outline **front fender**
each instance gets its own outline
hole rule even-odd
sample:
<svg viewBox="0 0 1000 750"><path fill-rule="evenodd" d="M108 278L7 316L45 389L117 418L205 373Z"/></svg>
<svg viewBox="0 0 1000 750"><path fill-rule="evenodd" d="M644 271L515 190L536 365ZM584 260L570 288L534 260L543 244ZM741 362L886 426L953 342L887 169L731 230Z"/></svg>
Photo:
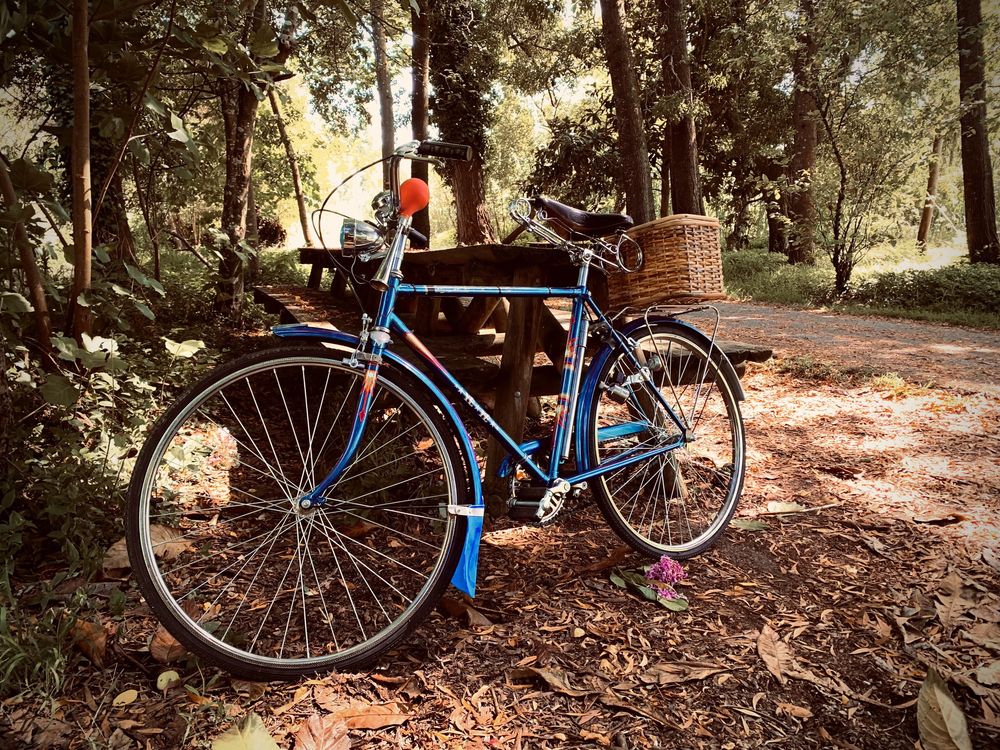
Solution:
<svg viewBox="0 0 1000 750"><path fill-rule="evenodd" d="M579 472L591 470L589 455L586 444L586 431L583 426L591 407L591 402L597 395L599 374L618 345L614 342L608 342L603 345L592 358L580 389L575 418L575 452ZM664 316L649 316L649 323L669 323L683 330L707 349L711 346L712 340L695 326L677 319ZM722 369L722 374L729 382L738 401L746 400L738 377L731 365ZM646 319L639 318L618 329L623 336L630 336L646 325ZM725 357L721 350L717 350L724 359Z"/></svg>
<svg viewBox="0 0 1000 750"><path fill-rule="evenodd" d="M423 373L411 363L390 351L384 351L383 358L416 379L425 386L446 419L450 422L461 452L473 498L472 507L484 508L479 465L469 436L457 412L438 387ZM483 519L482 515L467 515L467 529L462 554L451 582L455 587L471 596L475 595L479 548ZM361 340L355 335L332 329L306 324L291 324L272 327L272 333L282 339L313 339L342 348L346 351L356 351Z"/></svg>

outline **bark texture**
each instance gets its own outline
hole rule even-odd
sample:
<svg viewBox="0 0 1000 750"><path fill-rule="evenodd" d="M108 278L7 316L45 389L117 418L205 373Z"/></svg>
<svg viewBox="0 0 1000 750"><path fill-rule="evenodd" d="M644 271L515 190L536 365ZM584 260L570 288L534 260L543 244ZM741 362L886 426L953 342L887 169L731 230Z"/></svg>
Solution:
<svg viewBox="0 0 1000 750"><path fill-rule="evenodd" d="M91 319L88 306L78 304L79 296L91 288L92 236L92 191L90 153L90 101L88 0L74 0L72 44L74 113L72 143L72 213L74 256L74 276L69 306L70 326L73 334L78 340L91 329Z"/></svg>
<svg viewBox="0 0 1000 750"><path fill-rule="evenodd" d="M375 63L376 85L379 104L381 131L381 149L383 158L390 156L394 149L395 131L393 115L391 83L388 62L386 36L384 24L384 0L370 0L370 6ZM390 167L388 162L383 162L383 177L384 187L389 187Z"/></svg>
<svg viewBox="0 0 1000 750"><path fill-rule="evenodd" d="M696 127L693 115L693 98L686 26L687 18L687 0L659 0L659 9L662 16L664 29L661 39L662 77L665 94L681 103L682 109L679 117L667 125L667 139L669 143L669 152L664 155L664 162L669 163L672 209L675 214L704 214L704 205L698 168L698 153Z"/></svg>
<svg viewBox="0 0 1000 750"><path fill-rule="evenodd" d="M300 169L294 147L289 137L277 97L273 88L268 90L268 95L270 104L275 117L278 129L286 154L292 179L298 211L300 224L305 242L308 247L316 247L316 242L311 229L302 184Z"/></svg>
<svg viewBox="0 0 1000 750"><path fill-rule="evenodd" d="M788 258L790 263L812 263L815 256L815 243L814 239L816 215L811 182L816 163L816 150L819 125L814 97L815 59L819 48L811 29L815 14L815 0L801 0L799 5L800 27L793 62L794 88L792 98L794 132L789 169L789 183L794 186L788 197L788 215L792 223L788 239Z"/></svg>
<svg viewBox="0 0 1000 750"><path fill-rule="evenodd" d="M429 14L431 4L430 0L424 0L420 11L410 8L413 39L412 46L412 77L411 116L412 138L422 141L428 139L429 126L430 56L429 38L430 34ZM413 227L429 239L431 235L429 208L425 208L413 216ZM425 162L411 162L411 175L426 182L429 178L429 165Z"/></svg>
<svg viewBox="0 0 1000 750"><path fill-rule="evenodd" d="M459 245L491 243L497 240L486 203L482 160L477 156L470 162L451 162L451 172L457 216L457 240Z"/></svg>
<svg viewBox="0 0 1000 750"><path fill-rule="evenodd" d="M229 243L222 251L219 263L219 280L216 298L216 308L221 311L236 313L241 312L245 286L245 269L238 245L246 239L248 204L251 177L253 140L258 106L257 96L239 82L225 81L220 84L220 95L226 139L226 179L223 193L222 228L228 237Z"/></svg>
<svg viewBox="0 0 1000 750"><path fill-rule="evenodd" d="M20 265L29 299L34 310L36 333L40 347L44 353L43 362L47 367L52 364L51 353L51 321L43 285L32 244L22 221L14 225L14 242L18 249ZM0 195L6 208L12 208L19 202L4 159L0 158Z"/></svg>
<svg viewBox="0 0 1000 750"><path fill-rule="evenodd" d="M957 0L958 22L958 51L962 110L961 119L961 147L967 244L971 262L1000 263L1000 241L997 230L995 197L987 125L986 80L983 36L984 28L980 0Z"/></svg>
<svg viewBox="0 0 1000 750"><path fill-rule="evenodd" d="M942 139L940 135L936 135L933 140L931 157L929 168L926 194L917 235L917 243L921 248L926 247L933 222L936 195L940 169L940 162L942 151Z"/></svg>
<svg viewBox="0 0 1000 750"><path fill-rule="evenodd" d="M627 210L637 224L648 222L655 217L650 163L641 104L641 94L629 45L628 35L625 26L624 0L601 0L602 32L606 57L611 80L622 165L622 171Z"/></svg>

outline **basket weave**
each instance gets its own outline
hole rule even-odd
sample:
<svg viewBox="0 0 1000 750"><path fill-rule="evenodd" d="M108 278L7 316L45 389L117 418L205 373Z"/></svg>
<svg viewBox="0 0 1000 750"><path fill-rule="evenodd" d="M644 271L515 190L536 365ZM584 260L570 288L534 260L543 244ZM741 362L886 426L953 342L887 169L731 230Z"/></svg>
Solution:
<svg viewBox="0 0 1000 750"><path fill-rule="evenodd" d="M710 217L685 214L679 214L660 218L633 228L627 233L641 245L644 257L644 266L635 273L610 274L608 278L609 305L612 310L629 306L640 306L669 301L690 302L724 299L719 220Z"/></svg>

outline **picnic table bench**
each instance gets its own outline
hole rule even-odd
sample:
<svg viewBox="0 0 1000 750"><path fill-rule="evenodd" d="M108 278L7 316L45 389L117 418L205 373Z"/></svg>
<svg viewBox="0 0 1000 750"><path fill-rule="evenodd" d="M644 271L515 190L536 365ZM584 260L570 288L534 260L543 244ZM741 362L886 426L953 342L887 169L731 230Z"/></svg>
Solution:
<svg viewBox="0 0 1000 750"><path fill-rule="evenodd" d="M401 297L399 313L430 349L471 392L494 395L493 416L516 441L522 438L530 398L559 393L570 310L563 300L522 297L505 300L498 298L471 298L466 305L459 298ZM526 286L575 286L577 270L562 251L545 246L489 244L437 250L406 252L401 270L407 282L432 285ZM255 299L286 322L324 322L344 331L357 332L361 324L357 304L348 288L351 283L335 261L348 266L351 261L339 258L336 250L304 248L299 251L299 262L311 266L308 287L255 288ZM773 355L768 347L720 341L718 345L742 374L746 361L763 362ZM487 477L495 476L495 468L503 458L503 450L491 437L487 455ZM599 304L607 297L604 275L593 270L591 290ZM369 311L379 296L369 286L360 283L355 290ZM329 293L321 289L324 269L334 270ZM405 346L393 350L412 358ZM414 307L401 307L409 298Z"/></svg>

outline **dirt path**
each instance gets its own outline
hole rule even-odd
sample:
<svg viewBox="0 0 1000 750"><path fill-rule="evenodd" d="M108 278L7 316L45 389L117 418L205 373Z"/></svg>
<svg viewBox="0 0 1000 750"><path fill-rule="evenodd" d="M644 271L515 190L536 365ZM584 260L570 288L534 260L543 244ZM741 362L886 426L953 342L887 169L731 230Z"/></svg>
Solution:
<svg viewBox="0 0 1000 750"><path fill-rule="evenodd" d="M778 357L805 356L843 368L873 369L881 373L895 373L907 380L917 383L932 383L969 392L1000 394L1000 331L980 330L922 322L886 319L752 304L727 302L718 304L722 317L720 332L722 338L773 346Z"/></svg>

